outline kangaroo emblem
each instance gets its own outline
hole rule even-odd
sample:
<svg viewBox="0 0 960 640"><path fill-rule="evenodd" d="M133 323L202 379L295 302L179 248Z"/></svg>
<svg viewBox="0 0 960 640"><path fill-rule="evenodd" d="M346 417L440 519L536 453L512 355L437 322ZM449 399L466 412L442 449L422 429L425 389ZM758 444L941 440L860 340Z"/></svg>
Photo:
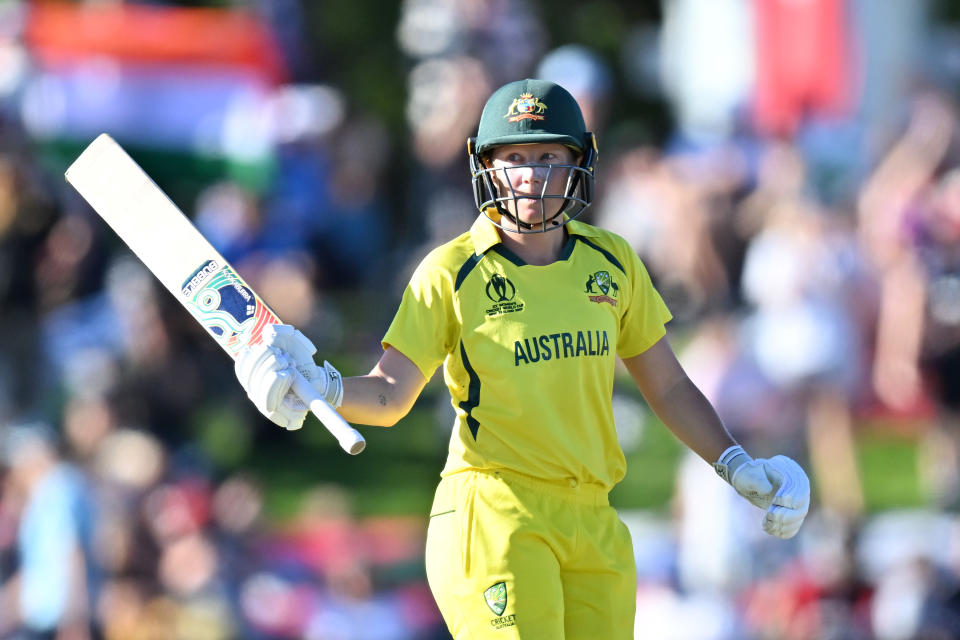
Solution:
<svg viewBox="0 0 960 640"><path fill-rule="evenodd" d="M515 98L509 107L507 113L503 115L510 122L515 122L526 119L541 120L545 119L544 113L548 108L546 104L537 97L530 93L523 93L519 98Z"/></svg>

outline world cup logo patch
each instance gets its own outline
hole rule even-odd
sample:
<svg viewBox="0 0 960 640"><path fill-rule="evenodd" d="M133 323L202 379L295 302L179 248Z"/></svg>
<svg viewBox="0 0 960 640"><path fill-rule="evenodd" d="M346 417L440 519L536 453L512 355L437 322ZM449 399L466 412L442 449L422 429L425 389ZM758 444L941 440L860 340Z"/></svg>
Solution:
<svg viewBox="0 0 960 640"><path fill-rule="evenodd" d="M495 274L488 280L485 291L487 296L492 302L503 302L511 300L515 297L516 290L512 282L507 278L499 274Z"/></svg>
<svg viewBox="0 0 960 640"><path fill-rule="evenodd" d="M487 297L494 303L493 306L485 310L486 316L495 316L513 312L522 311L525 303L521 300L515 300L517 294L516 287L510 279L500 274L495 273L488 278L484 291Z"/></svg>

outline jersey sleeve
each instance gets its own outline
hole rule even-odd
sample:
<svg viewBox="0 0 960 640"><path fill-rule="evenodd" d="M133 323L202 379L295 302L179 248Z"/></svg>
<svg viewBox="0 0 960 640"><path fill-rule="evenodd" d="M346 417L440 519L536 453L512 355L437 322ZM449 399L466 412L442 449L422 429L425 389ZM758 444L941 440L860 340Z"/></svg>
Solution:
<svg viewBox="0 0 960 640"><path fill-rule="evenodd" d="M643 352L652 346L666 334L665 324L672 319L672 315L660 295L654 287L647 270L633 249L620 252L625 261L630 287L629 303L621 316L620 332L617 347L617 354L622 358L629 358Z"/></svg>
<svg viewBox="0 0 960 640"><path fill-rule="evenodd" d="M454 347L458 338L458 327L454 307L452 275L428 256L416 269L403 294L399 308L382 341L384 349L391 346L405 355L419 368L425 378L430 379L437 368Z"/></svg>

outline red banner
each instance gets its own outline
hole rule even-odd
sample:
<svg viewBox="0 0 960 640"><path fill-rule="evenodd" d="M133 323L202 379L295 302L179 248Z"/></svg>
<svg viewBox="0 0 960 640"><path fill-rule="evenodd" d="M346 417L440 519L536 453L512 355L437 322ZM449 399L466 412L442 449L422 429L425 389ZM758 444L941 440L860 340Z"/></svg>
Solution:
<svg viewBox="0 0 960 640"><path fill-rule="evenodd" d="M249 12L211 8L180 8L118 4L100 4L92 5L41 1L31 5L24 37L33 54L48 68L72 64L92 57L103 56L136 63L185 64L204 66L225 66L254 73L273 85L287 82L287 71L279 49L269 28L258 18Z"/></svg>

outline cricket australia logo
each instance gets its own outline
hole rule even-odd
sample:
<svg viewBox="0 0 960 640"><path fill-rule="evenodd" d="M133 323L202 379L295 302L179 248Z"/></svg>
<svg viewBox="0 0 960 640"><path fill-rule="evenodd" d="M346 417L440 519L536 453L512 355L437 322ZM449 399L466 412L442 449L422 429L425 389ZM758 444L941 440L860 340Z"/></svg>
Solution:
<svg viewBox="0 0 960 640"><path fill-rule="evenodd" d="M524 306L524 302L515 300L516 296L516 288L511 280L500 274L493 274L488 280L485 288L485 292L488 298L494 303L493 306L485 310L486 316L494 316L523 310Z"/></svg>
<svg viewBox="0 0 960 640"><path fill-rule="evenodd" d="M498 616L502 615L505 610L507 603L507 591L505 583L501 581L493 585L483 592L484 598L491 611Z"/></svg>
<svg viewBox="0 0 960 640"><path fill-rule="evenodd" d="M608 271L598 271L588 275L585 292L589 294L595 294L589 296L590 301L597 303L605 302L617 307L617 300L619 293L619 287L613 279Z"/></svg>
<svg viewBox="0 0 960 640"><path fill-rule="evenodd" d="M507 590L505 582L501 581L488 588L483 594L485 602L490 609L497 617L490 620L490 624L492 628L497 630L511 627L516 625L516 614L503 615L507 605Z"/></svg>
<svg viewBox="0 0 960 640"><path fill-rule="evenodd" d="M527 119L536 120L545 120L544 112L547 110L547 105L538 98L529 93L523 93L520 97L514 99L504 117L508 119L508 122L516 122Z"/></svg>

